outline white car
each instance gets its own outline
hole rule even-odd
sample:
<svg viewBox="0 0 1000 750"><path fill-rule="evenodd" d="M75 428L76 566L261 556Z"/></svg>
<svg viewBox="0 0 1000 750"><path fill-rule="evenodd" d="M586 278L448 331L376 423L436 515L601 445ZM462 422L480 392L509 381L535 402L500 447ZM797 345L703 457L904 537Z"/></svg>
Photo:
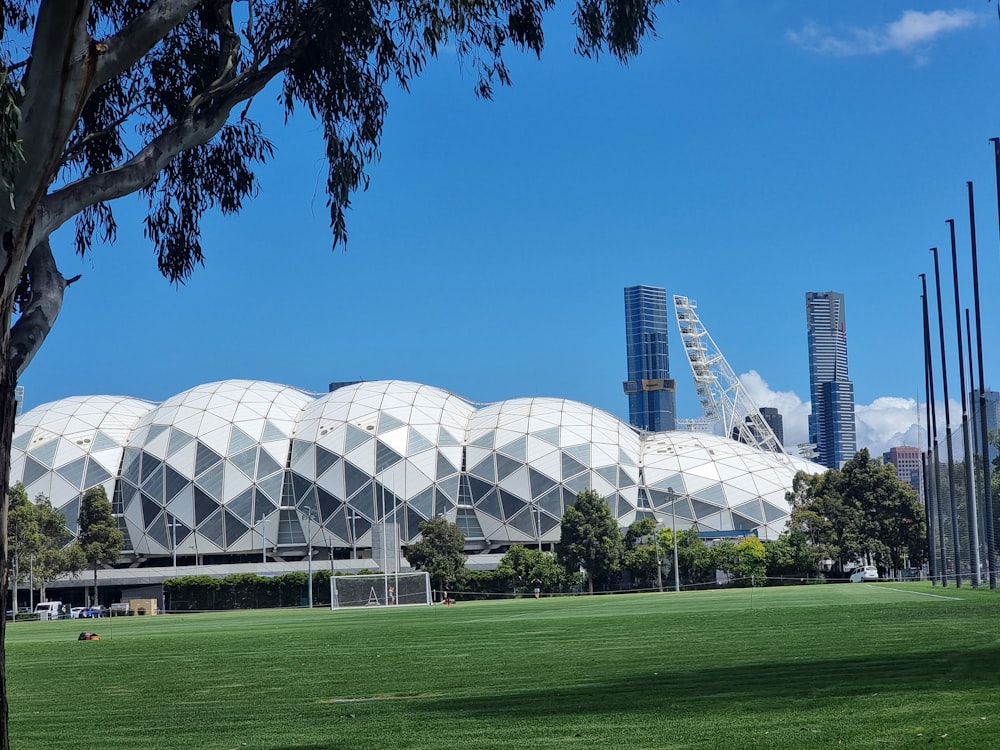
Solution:
<svg viewBox="0 0 1000 750"><path fill-rule="evenodd" d="M72 607L70 611L70 615L71 619L77 619L81 617L86 617L88 608L86 607Z"/></svg>
<svg viewBox="0 0 1000 750"><path fill-rule="evenodd" d="M851 574L850 579L852 583L875 581L879 580L878 570L876 566L867 565L860 568L858 568Z"/></svg>

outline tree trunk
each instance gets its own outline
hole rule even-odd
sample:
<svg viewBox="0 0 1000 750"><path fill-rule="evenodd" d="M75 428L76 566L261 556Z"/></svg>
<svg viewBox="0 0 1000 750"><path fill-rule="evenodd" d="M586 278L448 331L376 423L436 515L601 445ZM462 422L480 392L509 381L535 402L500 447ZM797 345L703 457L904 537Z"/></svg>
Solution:
<svg viewBox="0 0 1000 750"><path fill-rule="evenodd" d="M95 560L93 571L94 575L93 586L93 598L91 604L97 605L98 601L98 564Z"/></svg>
<svg viewBox="0 0 1000 750"><path fill-rule="evenodd" d="M3 498L0 504L0 612L6 613L9 596L11 572L10 548L8 534L8 521L11 447L16 411L16 396L17 374L10 362L10 332L13 304L13 297L7 297L0 305L0 478L2 482ZM6 632L6 617L0 617L0 750L10 750L9 731L9 717L7 693L5 636Z"/></svg>

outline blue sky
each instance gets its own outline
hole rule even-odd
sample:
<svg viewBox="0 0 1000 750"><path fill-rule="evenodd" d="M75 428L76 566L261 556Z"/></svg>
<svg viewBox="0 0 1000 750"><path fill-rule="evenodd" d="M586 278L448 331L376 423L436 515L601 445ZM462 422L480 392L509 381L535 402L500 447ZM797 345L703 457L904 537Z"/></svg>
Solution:
<svg viewBox="0 0 1000 750"><path fill-rule="evenodd" d="M550 17L544 56L510 55L514 85L485 102L473 96L474 76L446 49L408 93L393 91L382 147L369 190L356 196L349 218L350 245L332 251L318 126L303 116L283 127L266 95L250 111L266 122L278 156L259 171L262 193L238 218L212 216L203 225L207 263L185 286L173 287L160 277L141 229L141 204L126 198L116 205L120 239L83 259L74 258L65 229L54 242L64 275L81 274L48 341L23 377L27 408L65 396L103 393L159 400L201 383L230 378L268 379L320 393L333 380L396 378L424 382L482 402L522 396L556 396L583 401L627 418L623 287L649 283L696 300L703 324L761 405L776 405L785 415L786 444L805 439L808 393L804 292L835 290L846 295L850 371L858 404L859 444L877 450L918 439L912 426L924 397L919 272L934 273L928 247L941 247L951 391L958 399L948 218L957 219L964 305L972 305L966 180L975 182L987 385L998 388L1000 301L993 293L1000 271L993 137L1000 135L1000 101L994 79L1000 64L1000 21L995 3L874 3L863 1L789 2L671 2L659 10L658 34L629 65L576 58L567 11ZM670 332L679 417L701 416L674 324Z"/></svg>

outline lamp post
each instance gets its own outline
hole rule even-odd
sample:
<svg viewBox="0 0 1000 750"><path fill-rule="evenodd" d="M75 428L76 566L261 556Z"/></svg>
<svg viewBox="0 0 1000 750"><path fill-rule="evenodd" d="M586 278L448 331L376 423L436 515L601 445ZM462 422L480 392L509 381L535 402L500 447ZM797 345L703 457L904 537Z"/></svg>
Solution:
<svg viewBox="0 0 1000 750"><path fill-rule="evenodd" d="M659 529L658 526L654 528L654 540L655 550L657 583L658 591L662 593L663 589L662 578L662 566L660 557L659 540Z"/></svg>
<svg viewBox="0 0 1000 750"><path fill-rule="evenodd" d="M177 538L176 534L177 520L175 515L171 514L172 545L172 564L175 569L177 566Z"/></svg>
<svg viewBox="0 0 1000 750"><path fill-rule="evenodd" d="M262 564L266 564L267 560L266 551L266 541L264 521L265 521L264 516L262 516L258 521L258 525L261 538L262 555L261 560Z"/></svg>
<svg viewBox="0 0 1000 750"><path fill-rule="evenodd" d="M671 499L672 531L673 563L675 592L680 593L677 541L676 522L676 496L672 487L668 487L668 494Z"/></svg>
<svg viewBox="0 0 1000 750"><path fill-rule="evenodd" d="M352 560L357 560L357 549L356 526L357 513L352 509L350 512L351 529L352 551Z"/></svg>
<svg viewBox="0 0 1000 750"><path fill-rule="evenodd" d="M307 584L308 586L308 606L311 610L313 606L313 591L312 568L312 555L311 532L311 525L307 524L307 540L308 576ZM311 522L313 517L311 506L304 506L307 519Z"/></svg>
<svg viewBox="0 0 1000 750"><path fill-rule="evenodd" d="M538 550L542 552L542 533L541 522L542 518L541 511L541 507L536 504L537 521L538 537Z"/></svg>

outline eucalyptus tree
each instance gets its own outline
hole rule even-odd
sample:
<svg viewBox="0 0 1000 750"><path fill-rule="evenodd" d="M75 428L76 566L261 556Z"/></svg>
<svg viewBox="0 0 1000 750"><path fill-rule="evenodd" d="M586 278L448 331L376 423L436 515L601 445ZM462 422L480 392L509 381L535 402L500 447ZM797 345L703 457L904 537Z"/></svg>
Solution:
<svg viewBox="0 0 1000 750"><path fill-rule="evenodd" d="M114 241L116 229L113 201L135 194L146 204L145 231L164 277L182 283L205 259L199 230L205 212L237 213L258 189L253 167L273 156L273 145L255 115L274 98L258 96L273 82L286 117L303 110L320 122L328 167L326 189L334 245L347 239L346 215L353 192L368 185L367 167L376 159L388 105L387 86L406 87L442 49L455 53L474 74L476 94L489 98L495 86L512 82L504 57L512 47L540 54L544 45L543 21L556 0L442 0L359 2L344 0L41 0L0 0L0 313L0 478L7 487L17 379L44 341L61 310L66 289L75 281L61 274L49 241L56 229L74 221L73 250L83 255L93 250L95 240ZM653 32L654 10L662 0L575 0L576 52L593 57L607 54L624 61L639 52L640 43ZM4 653L0 653L0 750L8 748ZM5 603L9 573L6 553L0 556L0 602ZM6 504L0 505L0 538L6 546Z"/></svg>

